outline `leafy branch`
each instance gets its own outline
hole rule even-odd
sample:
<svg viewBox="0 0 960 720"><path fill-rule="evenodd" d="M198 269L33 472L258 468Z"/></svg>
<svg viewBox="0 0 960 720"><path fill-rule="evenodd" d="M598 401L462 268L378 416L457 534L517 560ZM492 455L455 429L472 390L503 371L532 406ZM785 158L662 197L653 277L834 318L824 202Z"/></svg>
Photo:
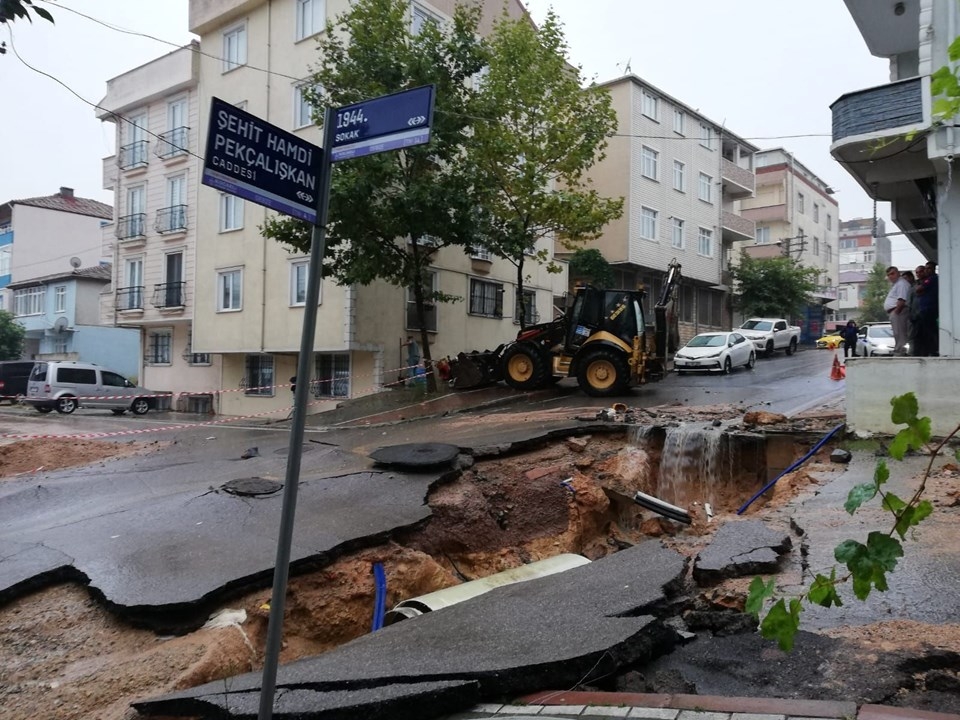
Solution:
<svg viewBox="0 0 960 720"><path fill-rule="evenodd" d="M857 485L849 492L844 508L851 516L863 505L879 496L882 508L892 515L893 523L889 532L870 531L864 543L848 538L833 549L836 561L846 567L846 573L838 577L836 565L831 569L829 575L817 574L808 589L797 597L775 599L775 578L766 582L758 576L751 583L745 609L758 620L761 634L764 638L776 640L783 651L791 650L798 630L804 601L827 608L844 605L837 590L839 585L850 582L856 599L865 600L873 590L884 591L888 588L887 575L893 571L904 554L902 543L909 531L933 513L933 504L922 498L935 459L948 442L960 432L959 425L934 448L919 486L907 502L884 488L891 474L885 459L878 460L872 482ZM931 439L931 422L929 417L920 417L917 399L912 392L891 399L892 410L891 419L896 425L906 425L895 436L888 450L890 456L899 461L910 451L922 451ZM770 601L769 608L761 619L761 614ZM960 461L960 450L954 454Z"/></svg>

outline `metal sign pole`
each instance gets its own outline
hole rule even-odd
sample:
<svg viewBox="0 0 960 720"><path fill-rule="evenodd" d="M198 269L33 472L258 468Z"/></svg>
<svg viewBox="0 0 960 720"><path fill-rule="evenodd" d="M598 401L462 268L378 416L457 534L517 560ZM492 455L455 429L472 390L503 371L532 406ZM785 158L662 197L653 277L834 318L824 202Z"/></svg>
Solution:
<svg viewBox="0 0 960 720"><path fill-rule="evenodd" d="M317 200L317 218L312 230L307 289L301 343L297 369L297 378L287 466L285 479L280 528L265 651L258 720L271 720L282 637L285 597L288 579L306 414L309 396L311 372L325 242L332 164L329 150L332 146L334 111L328 107L325 112L323 154Z"/></svg>

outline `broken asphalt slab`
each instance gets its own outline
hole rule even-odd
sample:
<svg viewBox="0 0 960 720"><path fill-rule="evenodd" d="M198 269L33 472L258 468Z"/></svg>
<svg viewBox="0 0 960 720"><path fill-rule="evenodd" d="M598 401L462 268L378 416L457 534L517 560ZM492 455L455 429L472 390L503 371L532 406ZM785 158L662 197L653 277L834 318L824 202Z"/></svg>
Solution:
<svg viewBox="0 0 960 720"><path fill-rule="evenodd" d="M693 578L701 585L716 583L723 579L778 572L780 556L790 550L792 542L788 534L770 529L763 522L752 520L728 521L719 527L710 543L696 558L693 569Z"/></svg>
<svg viewBox="0 0 960 720"><path fill-rule="evenodd" d="M400 702L383 708L384 718L422 720L452 711L430 704L431 693L447 689L450 683L476 683L476 692L464 693L456 709L466 709L474 703L507 698L549 686L571 686L610 674L623 667L668 651L677 640L675 633L648 613L663 606L678 589L686 569L686 559L652 540L597 561L557 574L501 587L473 599L384 628L321 655L279 667L276 696L281 699L288 692L313 694L298 696L295 717L368 720L371 707L380 707L398 687L417 691L421 700L410 712ZM261 674L251 673L133 704L140 713L176 717L207 715L229 718L252 717L251 698L259 694Z"/></svg>

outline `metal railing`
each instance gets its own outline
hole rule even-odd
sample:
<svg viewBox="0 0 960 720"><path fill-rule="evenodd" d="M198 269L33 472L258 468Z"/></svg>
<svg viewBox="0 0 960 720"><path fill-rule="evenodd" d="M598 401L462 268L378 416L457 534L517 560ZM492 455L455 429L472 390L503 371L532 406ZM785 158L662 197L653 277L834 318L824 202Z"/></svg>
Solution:
<svg viewBox="0 0 960 720"><path fill-rule="evenodd" d="M188 152L189 140L189 127L181 126L160 134L155 151L155 154L162 159L167 159L172 157L184 155Z"/></svg>
<svg viewBox="0 0 960 720"><path fill-rule="evenodd" d="M142 140L121 147L118 156L118 164L120 168L124 170L146 166L148 162L148 141Z"/></svg>
<svg viewBox="0 0 960 720"><path fill-rule="evenodd" d="M186 230L187 205L180 204L159 209L156 214L155 229L160 234L175 232Z"/></svg>
<svg viewBox="0 0 960 720"><path fill-rule="evenodd" d="M186 283L181 281L159 284L154 285L153 307L162 308L183 307L185 304L185 287Z"/></svg>
<svg viewBox="0 0 960 720"><path fill-rule="evenodd" d="M145 225L146 213L137 213L117 218L116 237L120 240L143 237L145 234Z"/></svg>
<svg viewBox="0 0 960 720"><path fill-rule="evenodd" d="M143 304L144 286L132 286L118 289L116 293L116 305L118 310L143 310Z"/></svg>

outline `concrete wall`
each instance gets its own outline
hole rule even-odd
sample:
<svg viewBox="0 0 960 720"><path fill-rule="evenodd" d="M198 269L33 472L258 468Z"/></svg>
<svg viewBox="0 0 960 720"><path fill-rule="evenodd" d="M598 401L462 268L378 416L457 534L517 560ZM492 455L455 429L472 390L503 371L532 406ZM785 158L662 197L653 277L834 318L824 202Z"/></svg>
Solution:
<svg viewBox="0 0 960 720"><path fill-rule="evenodd" d="M16 282L69 271L71 267L69 261L70 256L80 257L81 267L96 266L103 258L101 252L101 224L107 221L101 218L25 205L14 205L13 216L14 237L12 260L12 280Z"/></svg>
<svg viewBox="0 0 960 720"><path fill-rule="evenodd" d="M904 427L893 425L890 401L893 397L912 392L917 396L920 416L931 417L933 435L939 437L947 436L960 422L960 404L956 401L960 394L960 359L954 358L848 358L846 364L846 393L847 423L850 430L881 433L895 433Z"/></svg>
<svg viewBox="0 0 960 720"><path fill-rule="evenodd" d="M77 326L73 334L71 351L77 354L77 359L82 362L95 363L130 378L139 380L140 352L139 331L134 329L94 326Z"/></svg>

